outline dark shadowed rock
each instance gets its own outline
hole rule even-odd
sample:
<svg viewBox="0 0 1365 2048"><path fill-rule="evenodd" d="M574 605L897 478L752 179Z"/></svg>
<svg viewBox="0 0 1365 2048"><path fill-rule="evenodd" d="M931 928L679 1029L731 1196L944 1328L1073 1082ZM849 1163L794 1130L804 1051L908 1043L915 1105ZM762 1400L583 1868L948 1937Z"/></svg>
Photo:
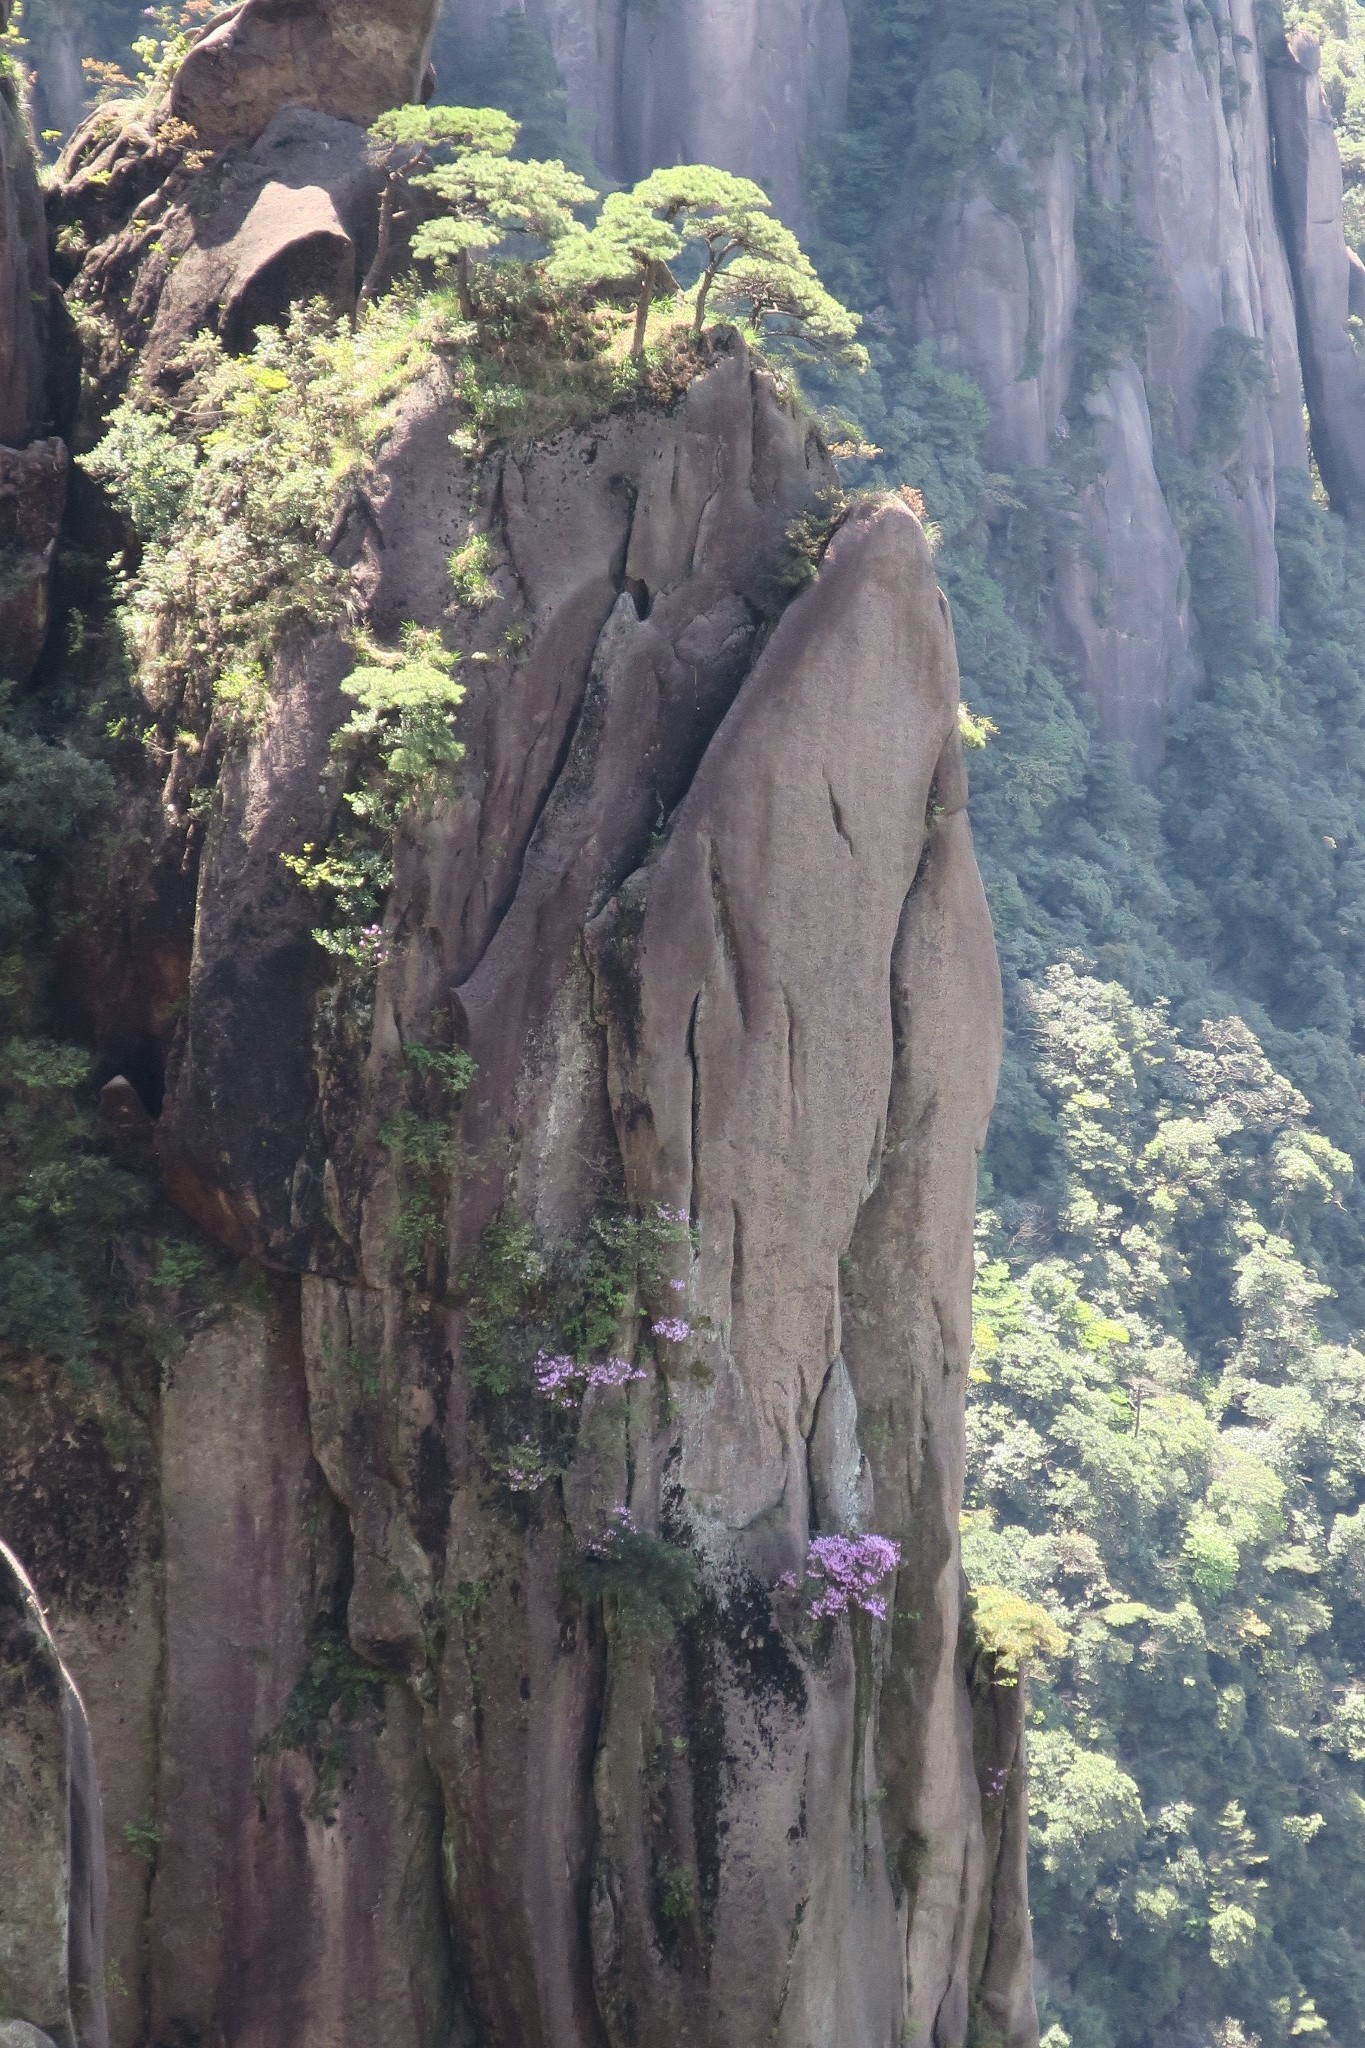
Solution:
<svg viewBox="0 0 1365 2048"><path fill-rule="evenodd" d="M48 308L47 236L35 165L12 77L0 77L0 445L23 447L41 427L44 402Z"/></svg>
<svg viewBox="0 0 1365 2048"><path fill-rule="evenodd" d="M107 2048L103 1942L105 1891L103 1823L89 1728L80 1698L64 1669L33 1588L15 1556L0 1542L0 1917L0 2017L28 2023L60 2048Z"/></svg>
<svg viewBox="0 0 1365 2048"><path fill-rule="evenodd" d="M33 442L20 451L0 446L0 681L22 684L28 680L45 645L49 625L52 575L66 497L68 458L64 443L55 439Z"/></svg>

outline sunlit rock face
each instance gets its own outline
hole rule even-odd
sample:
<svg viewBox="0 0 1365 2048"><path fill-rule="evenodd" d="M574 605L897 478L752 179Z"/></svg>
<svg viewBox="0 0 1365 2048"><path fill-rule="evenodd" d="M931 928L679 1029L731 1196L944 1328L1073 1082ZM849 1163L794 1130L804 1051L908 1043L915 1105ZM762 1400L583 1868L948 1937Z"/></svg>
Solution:
<svg viewBox="0 0 1365 2048"><path fill-rule="evenodd" d="M291 641L256 726L215 736L212 825L187 836L145 777L121 793L149 848L77 991L107 1067L134 1046L145 1067L105 1087L106 1130L236 1262L183 1300L177 1340L129 1440L76 1439L37 1361L7 1391L5 1458L29 1492L77 1465L99 1516L28 1518L36 1570L64 1585L61 1649L83 1683L111 1824L109 2041L280 2048L728 2044L1033 2042L1019 1689L997 1686L965 1613L958 1545L976 1167L1000 1060L999 976L967 821L952 630L919 521L895 495L831 512L829 456L790 394L725 331L687 386L474 461L459 449L452 367L438 358L412 387L358 513L334 537L354 614L386 641L407 624L440 629L461 658L463 759L434 804L402 825L372 974L337 976L283 855L327 833L340 803L331 753L351 654L331 637ZM170 396L179 344L208 326L231 348L307 286L347 311L374 244L377 178L358 123L421 87L430 11L387 9L360 65L351 12L247 2L194 45L168 102L221 172L208 204L184 142L97 117L66 154L52 208L74 235L70 292L109 317L93 347L84 429L135 368ZM488 586L477 607L452 605L449 561L475 534ZM65 1827L56 1776L35 1810L51 1844ZM12 2015L69 2048L48 2005ZM419 1188L397 1130L433 1147Z"/></svg>

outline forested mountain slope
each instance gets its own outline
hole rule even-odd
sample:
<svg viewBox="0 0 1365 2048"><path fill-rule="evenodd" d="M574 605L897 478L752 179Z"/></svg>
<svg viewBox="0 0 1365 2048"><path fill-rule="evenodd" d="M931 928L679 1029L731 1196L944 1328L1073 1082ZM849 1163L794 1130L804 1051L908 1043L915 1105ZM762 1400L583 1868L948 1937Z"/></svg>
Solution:
<svg viewBox="0 0 1365 2048"><path fill-rule="evenodd" d="M550 0L519 10L448 0L433 46L439 98L505 106L524 124L522 149L627 183L657 162L705 158L764 180L864 327L868 373L806 376L840 457L840 489L909 485L922 494L971 712L972 819L1005 979L1006 1051L982 1184L964 1551L982 1640L1030 1668L1033 1899L1042 2021L1055 2048L1365 2040L1365 1340L1362 1053L1365 745L1365 377L1357 349L1365 307L1365 28L1354 0L1309 9L1240 0L878 0L653 6ZM71 46L116 58L134 11L31 0L27 28L52 105ZM98 769L72 783L74 818L99 799Z"/></svg>

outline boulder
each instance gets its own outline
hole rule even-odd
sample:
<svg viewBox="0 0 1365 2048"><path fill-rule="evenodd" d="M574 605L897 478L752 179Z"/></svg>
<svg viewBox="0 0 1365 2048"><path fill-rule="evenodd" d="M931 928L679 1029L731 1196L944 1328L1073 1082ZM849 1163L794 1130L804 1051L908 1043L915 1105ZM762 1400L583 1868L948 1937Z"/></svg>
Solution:
<svg viewBox="0 0 1365 2048"><path fill-rule="evenodd" d="M275 116L253 147L224 170L217 206L204 215L178 207L162 238L177 256L161 290L143 358L145 375L156 378L170 371L187 339L206 328L217 332L232 351L248 349L258 326L284 323L292 306L320 299L338 316L354 309L359 270L370 258L377 231L379 174L357 126L320 113L292 106Z"/></svg>
<svg viewBox="0 0 1365 2048"><path fill-rule="evenodd" d="M175 77L170 100L172 114L192 128L203 145L217 150L254 142L283 107L307 107L366 127L386 109L418 99L426 71L440 0L244 0L196 40Z"/></svg>

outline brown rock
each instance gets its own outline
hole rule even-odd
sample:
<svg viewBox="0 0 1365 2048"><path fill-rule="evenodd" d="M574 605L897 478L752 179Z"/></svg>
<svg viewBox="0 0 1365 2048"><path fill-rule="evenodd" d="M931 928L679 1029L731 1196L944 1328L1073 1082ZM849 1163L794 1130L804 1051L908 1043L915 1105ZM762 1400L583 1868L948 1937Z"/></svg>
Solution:
<svg viewBox="0 0 1365 2048"><path fill-rule="evenodd" d="M389 108L418 99L440 0L278 0L246 0L210 27L189 51L172 86L171 109L208 147L220 149L255 141L283 107L308 107L364 127Z"/></svg>
<svg viewBox="0 0 1365 2048"><path fill-rule="evenodd" d="M223 184L219 204L206 216L178 208L163 230L178 258L159 295L143 357L144 375L158 378L171 368L188 338L206 327L219 333L231 350L249 349L257 326L283 324L292 306L320 298L337 314L353 311L358 284L357 245L371 247L375 235L380 174L369 159L362 133L351 124L300 107L277 114L253 147L235 162Z"/></svg>

